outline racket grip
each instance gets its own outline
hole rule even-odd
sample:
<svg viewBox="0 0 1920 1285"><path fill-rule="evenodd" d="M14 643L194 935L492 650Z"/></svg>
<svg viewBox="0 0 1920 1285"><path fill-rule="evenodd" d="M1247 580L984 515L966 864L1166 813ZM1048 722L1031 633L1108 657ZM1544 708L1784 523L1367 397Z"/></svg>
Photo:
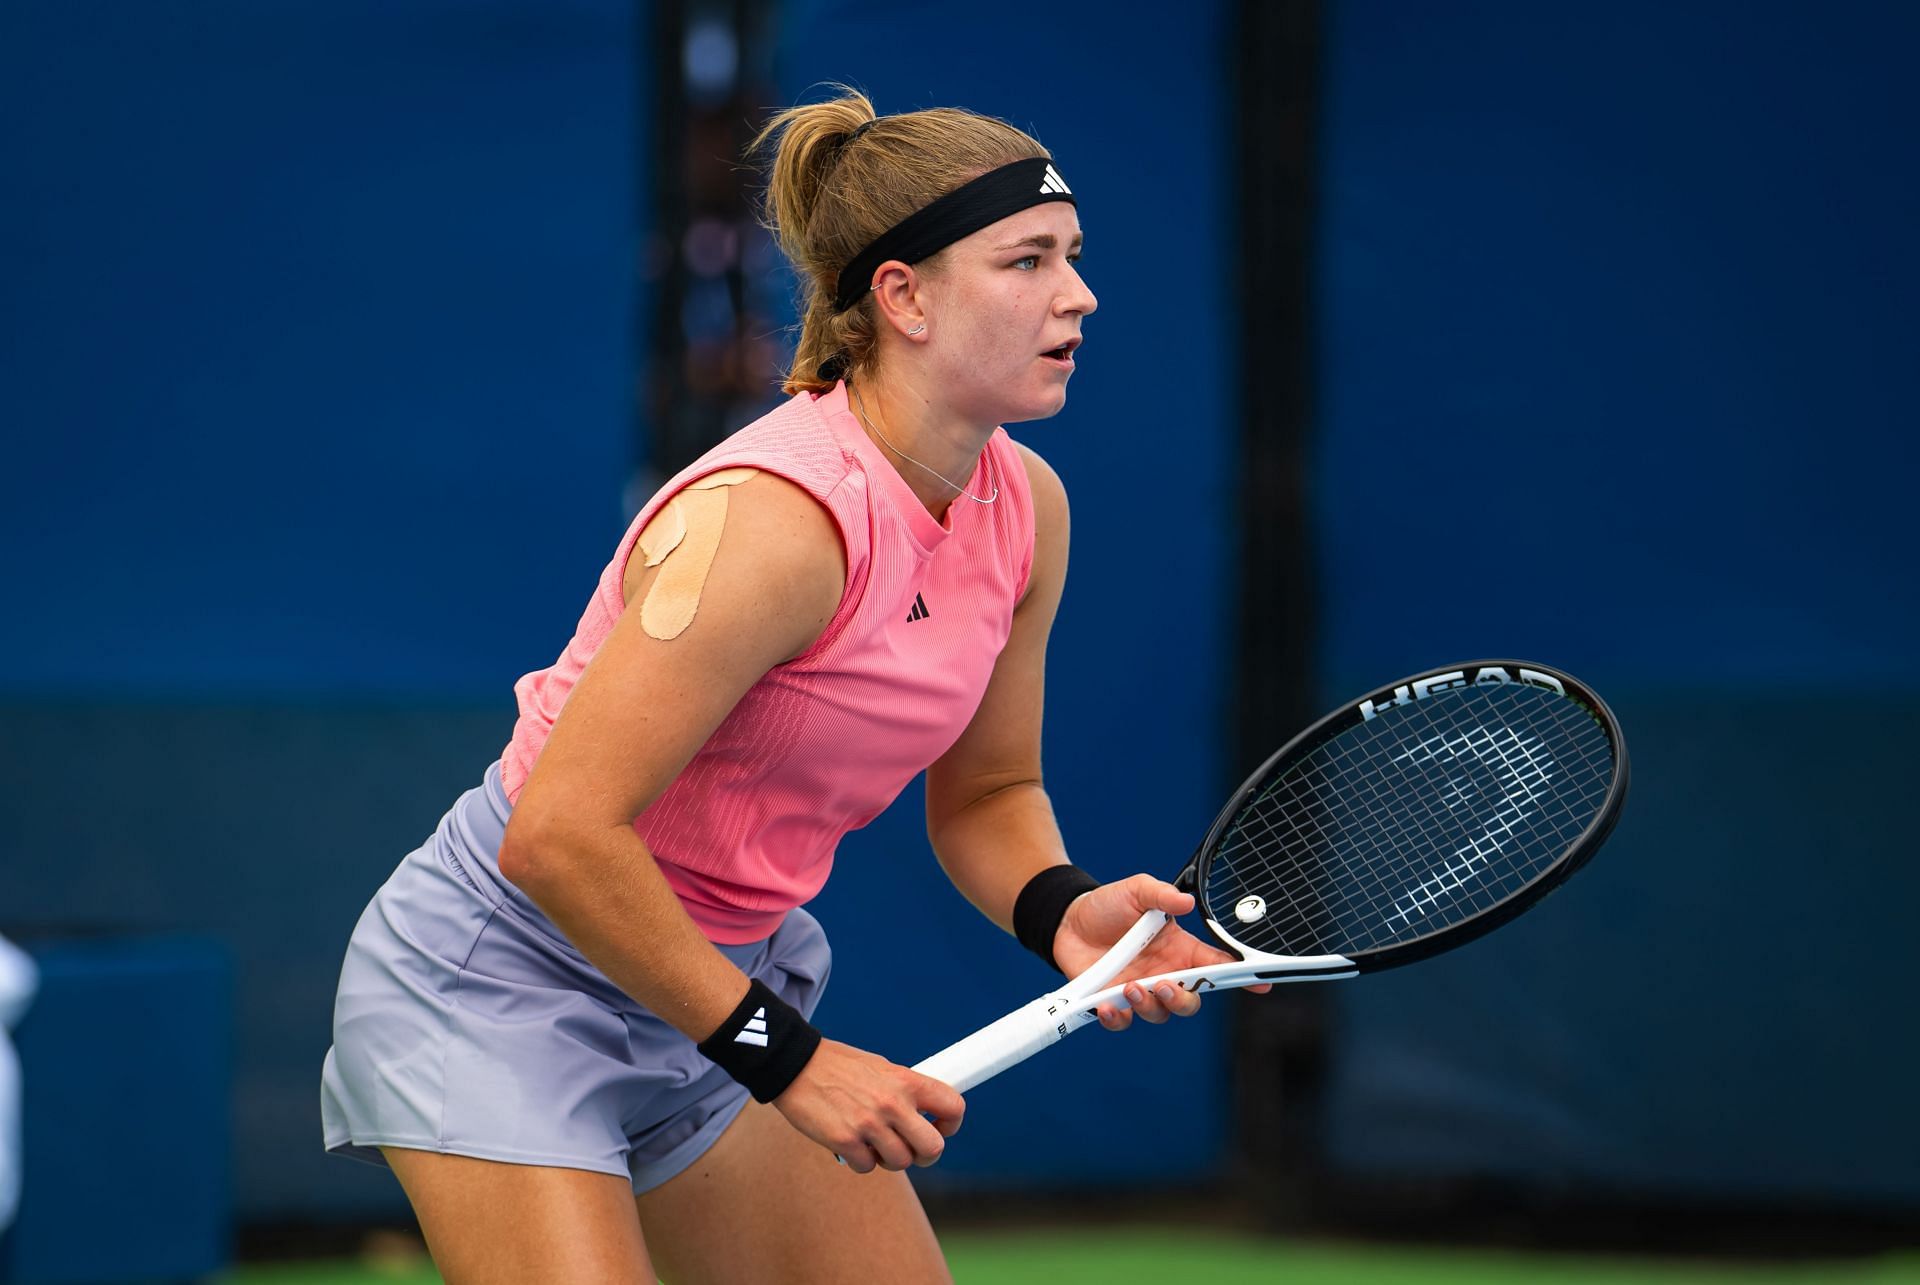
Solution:
<svg viewBox="0 0 1920 1285"><path fill-rule="evenodd" d="M916 1064L912 1070L942 1081L963 1093L1053 1044L1086 1020L1075 1013L1067 995L1048 993Z"/></svg>

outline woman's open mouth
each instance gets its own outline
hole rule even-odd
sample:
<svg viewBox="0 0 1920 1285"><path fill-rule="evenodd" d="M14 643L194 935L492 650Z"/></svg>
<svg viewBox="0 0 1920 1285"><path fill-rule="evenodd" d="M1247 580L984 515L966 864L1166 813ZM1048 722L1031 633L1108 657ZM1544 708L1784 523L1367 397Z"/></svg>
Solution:
<svg viewBox="0 0 1920 1285"><path fill-rule="evenodd" d="M1073 369L1075 364L1073 354L1082 341L1076 337L1058 347L1041 354L1042 358L1051 362L1065 369Z"/></svg>

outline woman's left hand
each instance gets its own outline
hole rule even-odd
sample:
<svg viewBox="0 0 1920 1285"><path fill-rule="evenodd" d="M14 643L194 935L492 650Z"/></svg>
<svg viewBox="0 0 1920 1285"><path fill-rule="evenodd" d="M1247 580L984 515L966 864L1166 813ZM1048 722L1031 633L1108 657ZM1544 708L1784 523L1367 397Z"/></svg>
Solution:
<svg viewBox="0 0 1920 1285"><path fill-rule="evenodd" d="M1194 897L1144 873L1091 890L1071 903L1055 936L1053 957L1069 978L1091 966L1146 912L1157 908L1177 917L1194 909ZM1200 1009L1200 995L1168 982L1150 993L1131 981L1212 963L1233 962L1234 957L1189 934L1176 923L1169 923L1115 981L1128 983L1126 993L1131 1012L1106 1003L1098 1007L1099 1022L1109 1030L1125 1030L1136 1014L1148 1022L1163 1023L1171 1016L1190 1016ZM1259 994L1271 989L1270 984L1247 988Z"/></svg>

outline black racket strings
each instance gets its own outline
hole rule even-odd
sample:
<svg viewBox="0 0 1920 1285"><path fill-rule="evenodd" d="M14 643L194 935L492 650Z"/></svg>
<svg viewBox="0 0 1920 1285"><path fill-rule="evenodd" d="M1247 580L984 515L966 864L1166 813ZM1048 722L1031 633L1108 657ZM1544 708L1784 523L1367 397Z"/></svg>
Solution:
<svg viewBox="0 0 1920 1285"><path fill-rule="evenodd" d="M1208 869L1202 896L1212 916L1236 941L1278 955L1340 954L1350 957L1434 935L1501 905L1548 871L1587 828L1606 798L1615 769L1611 739L1595 714L1574 700L1532 685L1506 684L1444 690L1352 726L1276 769L1276 776L1233 817ZM1237 914L1251 896L1261 902Z"/></svg>
<svg viewBox="0 0 1920 1285"><path fill-rule="evenodd" d="M1436 727L1431 705L1419 725L1397 718L1390 729L1376 721L1366 742L1349 732L1310 756L1262 792L1241 818L1242 839L1267 868L1252 867L1244 852L1233 863L1242 883L1279 889L1290 914L1272 922L1275 932L1242 929L1248 937L1283 936L1291 953L1363 950L1434 932L1498 902L1546 868L1564 844L1532 863L1513 860L1512 835L1528 806L1536 805L1554 767L1506 717L1504 731L1477 717L1462 725L1460 707L1450 707L1451 727ZM1457 807L1476 794L1495 800L1490 811ZM1435 867L1433 848L1453 844L1452 862ZM1461 769L1489 770L1509 779L1475 781ZM1461 905L1457 893L1477 887L1482 896ZM1294 878L1274 880L1276 858ZM1495 847L1506 849L1504 863L1490 861ZM1391 907L1382 903L1387 892L1399 892ZM1432 912L1450 908L1458 914L1437 918Z"/></svg>
<svg viewBox="0 0 1920 1285"><path fill-rule="evenodd" d="M1350 952L1432 932L1456 921L1440 921L1430 912L1458 901L1454 893L1477 885L1484 900L1459 907L1467 915L1496 903L1537 873L1511 861L1510 851L1516 822L1539 800L1540 789L1551 778L1552 761L1535 750L1530 737L1477 724L1402 738L1398 752L1385 756L1388 780L1380 780L1380 751L1357 757L1350 744L1343 754L1324 748L1271 786L1244 812L1241 836L1268 867L1250 870L1246 857L1233 863L1242 883L1275 888L1272 866L1277 848L1294 876L1306 872L1298 851L1301 839L1312 847L1322 878L1281 880L1277 885L1290 913L1272 923L1292 953ZM1483 776L1490 760L1509 780L1477 781L1458 772L1465 767ZM1498 798L1489 814L1456 806L1476 796ZM1438 843L1455 844L1452 861L1435 869L1432 850ZM1451 773L1439 784L1410 778L1409 766L1432 777L1438 769ZM1425 859L1406 841L1417 830L1424 837ZM1338 843L1343 860L1337 863L1324 859L1330 844ZM1400 892L1391 909L1382 905L1382 893L1390 888ZM1509 849L1505 866L1498 867L1490 860L1499 849ZM1355 945L1354 923L1373 930ZM1481 822L1478 833L1445 833ZM1405 806L1411 802L1424 814L1413 818ZM1274 934L1242 929L1250 937Z"/></svg>
<svg viewBox="0 0 1920 1285"><path fill-rule="evenodd" d="M1512 727L1458 726L1460 711L1454 707L1451 729L1395 723L1396 737L1370 745L1374 765L1354 763L1357 741L1347 740L1345 756L1323 748L1319 766L1336 765L1332 788L1303 771L1295 791L1275 793L1247 819L1272 826L1274 805L1284 805L1287 793L1306 794L1307 813L1286 818L1300 837L1320 843L1314 852L1322 877L1290 892L1312 938L1358 952L1437 932L1504 900L1549 866L1564 846L1552 843L1530 863L1515 844L1515 830L1540 803L1556 764L1535 739ZM1328 841L1339 844L1340 861L1325 861ZM1450 858L1435 867L1436 846ZM1462 807L1479 797L1491 807Z"/></svg>

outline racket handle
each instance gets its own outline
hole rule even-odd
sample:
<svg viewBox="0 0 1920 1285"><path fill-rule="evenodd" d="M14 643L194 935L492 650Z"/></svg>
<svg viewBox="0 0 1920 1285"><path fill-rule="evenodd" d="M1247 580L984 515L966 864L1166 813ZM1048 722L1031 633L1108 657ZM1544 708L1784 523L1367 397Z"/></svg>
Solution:
<svg viewBox="0 0 1920 1285"><path fill-rule="evenodd" d="M1074 1030L1098 1019L1092 1005L1072 997L1102 987L1137 957L1171 918L1163 911L1146 911L1099 960L1070 981L1066 990L1046 994L919 1063L912 1069L942 1081L963 1093L1055 1043Z"/></svg>
<svg viewBox="0 0 1920 1285"><path fill-rule="evenodd" d="M1055 1043L1076 1028L1095 1018L1091 1012L1076 1012L1072 1000L1064 994L1046 994L916 1064L912 1070L945 1082L961 1094Z"/></svg>

